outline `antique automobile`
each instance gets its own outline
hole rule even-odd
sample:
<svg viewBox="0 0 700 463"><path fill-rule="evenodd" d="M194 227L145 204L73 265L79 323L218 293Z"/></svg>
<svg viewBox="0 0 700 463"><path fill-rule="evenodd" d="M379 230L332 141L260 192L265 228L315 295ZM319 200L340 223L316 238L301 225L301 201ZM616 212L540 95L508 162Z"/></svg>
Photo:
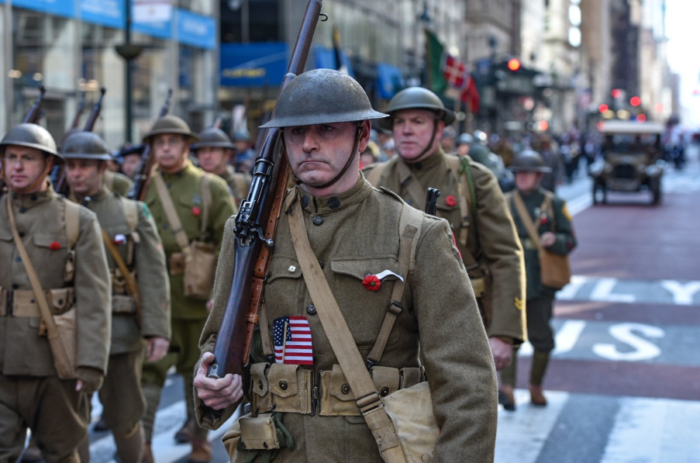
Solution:
<svg viewBox="0 0 700 463"><path fill-rule="evenodd" d="M601 131L604 136L603 151L603 160L598 162L591 166L590 174L593 178L593 204L607 203L607 192L637 192L646 190L651 193L652 204L658 204L661 200L661 181L666 163L662 159L661 137L665 127L660 123L628 121L609 121L602 124Z"/></svg>

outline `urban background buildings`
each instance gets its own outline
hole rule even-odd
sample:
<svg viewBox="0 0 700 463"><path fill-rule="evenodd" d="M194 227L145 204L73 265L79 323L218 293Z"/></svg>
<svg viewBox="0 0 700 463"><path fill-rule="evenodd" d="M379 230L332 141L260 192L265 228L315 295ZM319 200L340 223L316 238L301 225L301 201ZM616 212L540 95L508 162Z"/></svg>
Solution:
<svg viewBox="0 0 700 463"><path fill-rule="evenodd" d="M473 113L462 102L460 127L504 134L533 130L560 134L572 128L585 131L606 118L666 121L679 112L678 77L671 72L665 59L665 0L323 0L323 11L330 18L319 26L307 67L337 67L337 56L352 75L363 85L376 107L383 108L396 91L407 85L427 85L426 28L443 44L445 52L464 62L479 91L479 106ZM81 92L86 92L88 104L96 99L102 86L107 88L101 118L95 129L115 148L129 138L138 140L160 108L170 87L175 91L171 111L186 118L194 129L204 128L220 113L232 114L235 130L255 130L258 121L274 102L306 3L300 0L181 0L152 2L165 7L149 17L137 8L150 0L140 0L127 12L127 0L0 0L0 32L3 38L2 63L6 78L0 81L0 128L18 123L42 84L47 88L44 123L59 140L73 117ZM132 63L130 84L126 76L125 44L138 45ZM443 95L450 108L456 106L454 92ZM127 113L127 92L131 100L131 118ZM339 37L334 50L333 30Z"/></svg>

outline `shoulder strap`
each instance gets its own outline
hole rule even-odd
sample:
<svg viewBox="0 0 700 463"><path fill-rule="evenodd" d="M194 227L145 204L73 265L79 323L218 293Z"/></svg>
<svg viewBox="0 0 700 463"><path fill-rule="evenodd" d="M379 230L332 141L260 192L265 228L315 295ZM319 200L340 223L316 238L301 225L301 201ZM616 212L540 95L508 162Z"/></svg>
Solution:
<svg viewBox="0 0 700 463"><path fill-rule="evenodd" d="M138 202L130 200L120 197L123 212L125 216L128 228L132 232L136 231L138 224Z"/></svg>
<svg viewBox="0 0 700 463"><path fill-rule="evenodd" d="M155 183L158 195L162 204L169 223L173 233L180 248L186 260L190 253L189 240L178 215L171 197L159 171L155 171L152 177Z"/></svg>
<svg viewBox="0 0 700 463"><path fill-rule="evenodd" d="M473 222L476 233L477 245L477 249L480 249L477 219L477 199L471 170L471 166L468 156L460 157L453 155L447 155L446 157L448 164L454 175L457 182L460 208L463 224L460 234L460 244L465 248L467 244L469 219L471 211L471 222ZM475 265L476 260L472 259ZM462 198L466 198L465 202Z"/></svg>
<svg viewBox="0 0 700 463"><path fill-rule="evenodd" d="M388 342L394 324L397 318L403 310L402 302L406 281L415 268L415 256L423 221L423 213L403 202L399 225L399 253L398 257L400 274L403 279L394 282L392 294L392 301L388 309L373 347L366 360L368 367L378 365Z"/></svg>
<svg viewBox="0 0 700 463"><path fill-rule="evenodd" d="M551 219L551 231L554 232L556 231L556 216L553 205L554 194L548 191L545 191L545 197L541 208L546 211L549 215Z"/></svg>
<svg viewBox="0 0 700 463"><path fill-rule="evenodd" d="M140 324L141 314L140 303L137 283L110 237L105 230L101 228L102 237L105 245L120 271L125 281L128 294L133 298L136 308L136 313L137 319Z"/></svg>
<svg viewBox="0 0 700 463"><path fill-rule="evenodd" d="M104 177L105 182L105 186L111 191L114 191L114 183L115 175L111 173L106 173Z"/></svg>
<svg viewBox="0 0 700 463"><path fill-rule="evenodd" d="M9 220L14 241L19 253L24 267L29 279L35 298L40 310L41 316L46 326L48 338L52 349L65 349L61 342L55 342L59 339L59 334L48 304L47 299L36 272L17 230L15 218L11 200L11 195L7 193L7 204ZM62 355L54 353L55 366L59 377L64 379L72 377L74 373L67 362L55 361L62 358L67 359L71 357L64 351Z"/></svg>
<svg viewBox="0 0 700 463"><path fill-rule="evenodd" d="M378 187L382 175L387 168L388 162L380 163L375 164L373 168L369 172L366 178L369 183L374 187Z"/></svg>
<svg viewBox="0 0 700 463"><path fill-rule="evenodd" d="M294 194L287 199L285 210L293 209L289 221L292 240L308 291L317 309L317 313L337 359L355 396L355 401L374 437L383 458L387 463L406 462L395 428L386 411L368 371L364 364L360 353L329 285L319 266L309 241L300 203Z"/></svg>
<svg viewBox="0 0 700 463"><path fill-rule="evenodd" d="M540 252L543 250L540 241L536 228L524 203L518 191L513 192L513 200L514 204L519 216L529 235L534 244Z"/></svg>
<svg viewBox="0 0 700 463"><path fill-rule="evenodd" d="M72 250L75 246L79 238L79 226L80 206L77 204L69 200L64 200L65 208L65 229L69 247Z"/></svg>
<svg viewBox="0 0 700 463"><path fill-rule="evenodd" d="M212 202L212 197L210 185L211 179L211 174L205 172L202 178L201 189L203 205L202 217L201 221L200 230L200 240L204 241L206 237L206 232L208 224L208 218Z"/></svg>

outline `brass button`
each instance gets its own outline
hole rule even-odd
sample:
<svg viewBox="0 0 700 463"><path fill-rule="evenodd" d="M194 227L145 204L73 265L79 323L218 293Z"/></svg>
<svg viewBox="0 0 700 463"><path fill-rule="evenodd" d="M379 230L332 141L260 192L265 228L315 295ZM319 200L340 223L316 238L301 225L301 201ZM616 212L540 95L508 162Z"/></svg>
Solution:
<svg viewBox="0 0 700 463"><path fill-rule="evenodd" d="M341 390L342 394L346 395L349 394L350 390L350 386L348 384L344 384L341 386Z"/></svg>
<svg viewBox="0 0 700 463"><path fill-rule="evenodd" d="M340 202L340 201L337 197L333 197L328 200L328 206L332 209L334 210L339 208L341 203Z"/></svg>
<svg viewBox="0 0 700 463"><path fill-rule="evenodd" d="M319 226L322 224L323 224L324 220L323 217L319 216L317 216L313 218L313 221L314 225Z"/></svg>
<svg viewBox="0 0 700 463"><path fill-rule="evenodd" d="M310 315L316 315L317 313L317 311L314 305L315 304L309 304L307 308L307 313Z"/></svg>
<svg viewBox="0 0 700 463"><path fill-rule="evenodd" d="M288 386L287 382L285 381L281 381L280 380L279 385L282 390L287 390Z"/></svg>
<svg viewBox="0 0 700 463"><path fill-rule="evenodd" d="M386 397L389 393L389 388L387 387L383 387L380 392L380 394L382 397Z"/></svg>

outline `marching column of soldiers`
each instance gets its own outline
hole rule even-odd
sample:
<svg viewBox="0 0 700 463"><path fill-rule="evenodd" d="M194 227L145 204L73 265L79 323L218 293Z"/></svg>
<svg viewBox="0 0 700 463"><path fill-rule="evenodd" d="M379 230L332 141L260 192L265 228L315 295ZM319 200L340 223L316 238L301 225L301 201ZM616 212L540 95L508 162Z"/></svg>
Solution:
<svg viewBox="0 0 700 463"><path fill-rule="evenodd" d="M58 150L53 137L39 125L25 122L11 129L0 142L3 187L0 203L0 461L88 462L92 395L96 393L104 408L98 425L112 432L120 462L154 462L152 443L156 416L167 375L172 366L183 378L187 413L175 441L191 445L190 462L209 462L213 457L206 430L220 427L242 403L252 402L253 414L272 413L275 447L249 447L265 430L238 421L223 439L232 461L389 461L354 400L353 384L324 318L301 254L313 255L320 277L325 277L381 397L425 383L429 389L438 435L428 456L441 461L493 461L497 403L515 411L517 351L524 341L535 346L529 385L532 405L546 406L543 383L554 341L550 324L557 285L543 278L548 255L567 256L577 244L565 202L540 186L551 170L536 151L525 150L515 156L510 167L514 191L503 194L503 184L477 155L484 149L467 133L456 138L455 154L444 151L441 140L456 117L433 92L414 86L395 95L383 113L375 111L357 81L336 71L318 70L300 74L281 92L274 118L262 128L279 128L293 178L280 218L251 355L243 375L207 376L229 296L233 262L235 216L251 185L249 152L235 160L240 149L221 128L211 127L196 135L181 118L169 114L156 120L140 145L123 149L117 156L122 173L110 169L115 160L102 138L88 131L73 131ZM361 153L369 153L372 161L386 156L370 141L371 125L393 138L394 154L361 170ZM152 164L142 195L128 200L144 151L151 152ZM302 323L308 335L308 348L294 350L286 345L299 340L288 332L289 323ZM62 195L55 191L50 172L62 168L69 188ZM434 214L426 214L426 196L431 187L440 190ZM406 219L418 230L405 252ZM308 236L309 248L303 250L296 234L300 226ZM32 445L24 452L27 429L31 429Z"/></svg>

